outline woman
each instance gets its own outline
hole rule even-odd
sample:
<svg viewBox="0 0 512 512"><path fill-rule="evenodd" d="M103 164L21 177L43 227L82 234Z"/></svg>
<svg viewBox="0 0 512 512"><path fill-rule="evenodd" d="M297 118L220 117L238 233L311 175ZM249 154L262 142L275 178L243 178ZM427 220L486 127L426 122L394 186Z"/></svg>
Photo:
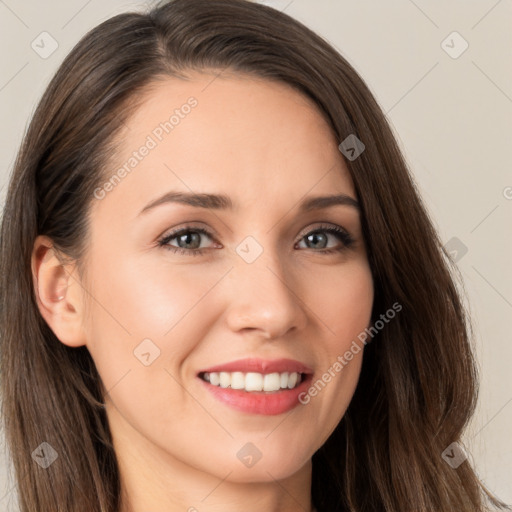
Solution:
<svg viewBox="0 0 512 512"><path fill-rule="evenodd" d="M439 239L422 204L382 111L355 70L321 38L283 13L245 0L173 0L145 14L123 14L106 21L86 35L67 57L42 98L17 159L4 210L1 252L1 383L6 437L14 460L22 511L142 511L208 510L425 511L481 511L505 506L485 490L465 456L460 440L476 401L476 372L469 341L469 325Z"/></svg>

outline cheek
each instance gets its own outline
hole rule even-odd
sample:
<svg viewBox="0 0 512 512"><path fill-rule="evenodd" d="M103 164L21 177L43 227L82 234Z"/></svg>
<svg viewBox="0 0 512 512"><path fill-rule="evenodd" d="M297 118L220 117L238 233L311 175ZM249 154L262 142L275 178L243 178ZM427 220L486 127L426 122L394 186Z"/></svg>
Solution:
<svg viewBox="0 0 512 512"><path fill-rule="evenodd" d="M316 314L320 326L324 333L319 342L318 355L318 370L310 387L301 399L309 414L323 425L323 437L319 439L320 445L324 442L342 418L351 400L357 384L361 369L364 346L358 337L370 325L374 294L373 283L370 268L365 260L359 260L341 267L327 275L317 277L315 286L309 286L308 305Z"/></svg>
<svg viewBox="0 0 512 512"><path fill-rule="evenodd" d="M153 337L160 338L183 317L206 286L196 279L192 282L179 273L179 268L161 268L153 263L148 258L124 257L116 257L111 253L98 256L91 266L94 270L94 294L109 315L112 323L123 328L134 336Z"/></svg>
<svg viewBox="0 0 512 512"><path fill-rule="evenodd" d="M209 318L215 318L215 304L206 298L223 272L221 268L213 272L203 272L198 265L192 269L179 265L168 265L163 257L158 265L146 258L136 257L125 257L108 250L92 256L90 261L91 313L88 340L88 347L101 373L100 367L105 367L106 375L112 379L123 374L136 363L141 364L136 358L141 349L145 353L149 350L151 359L157 356L151 366L177 367L194 348L195 344L207 334L209 327Z"/></svg>
<svg viewBox="0 0 512 512"><path fill-rule="evenodd" d="M161 350L165 347L166 358L175 366L193 349L196 342L204 337L220 312L216 308L222 301L211 299L216 293L210 294L222 275L229 269L209 266L171 264L163 255L156 265L153 259L134 256L130 257L124 256L122 251L115 252L115 248L110 247L91 256L92 320L90 339L91 351L99 357L106 352L105 357L117 357L121 367L133 362L133 351L144 339L150 339ZM332 356L338 355L369 324L373 299L373 286L370 269L366 260L354 258L344 264L300 269L295 277L297 283L291 283L309 314L315 316L320 330L324 330L324 350ZM172 338L180 343L168 343Z"/></svg>
<svg viewBox="0 0 512 512"><path fill-rule="evenodd" d="M315 314L318 320L320 327L325 329L326 350L332 355L336 355L347 346L370 324L374 296L373 283L370 269L366 260L358 259L344 265L340 265L334 272L332 268L328 271L318 272L307 283L302 296L307 298L306 303Z"/></svg>

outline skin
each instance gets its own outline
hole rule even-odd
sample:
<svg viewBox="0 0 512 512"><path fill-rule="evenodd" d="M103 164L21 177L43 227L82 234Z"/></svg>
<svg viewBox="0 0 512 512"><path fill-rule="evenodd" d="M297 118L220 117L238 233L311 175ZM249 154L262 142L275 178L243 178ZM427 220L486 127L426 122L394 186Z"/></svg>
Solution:
<svg viewBox="0 0 512 512"><path fill-rule="evenodd" d="M343 193L356 199L353 184L333 134L313 102L286 85L239 75L234 76L191 73L188 81L168 78L149 89L122 135L116 166L122 166L159 124L193 95L199 103L104 199L92 199L90 234L86 263L87 278L80 282L75 265L61 266L47 238L39 236L34 245L33 271L37 286L40 311L61 342L72 347L87 345L107 391L106 408L121 472L123 512L208 511L214 512L311 510L311 459L339 423L354 393L360 372L363 350L306 405L299 405L286 414L268 416L239 412L216 400L195 376L200 369L246 357L295 359L310 365L318 379L370 323L374 291L358 210L343 204L299 214L296 206L305 197ZM169 190L227 194L236 205L235 210L208 210L170 202L138 215L147 204ZM193 256L184 239L175 238L168 244L190 251L179 255L157 245L158 238L189 223L207 229L215 236L200 235L204 255ZM325 248L344 248L344 242L326 231L316 244L305 236L324 224L343 227L355 239L354 246L326 255ZM134 349L147 337L160 349L160 355L147 367L134 356ZM261 255L249 265L235 249L249 235L264 249ZM263 455L250 469L237 458L237 452L250 441Z"/></svg>

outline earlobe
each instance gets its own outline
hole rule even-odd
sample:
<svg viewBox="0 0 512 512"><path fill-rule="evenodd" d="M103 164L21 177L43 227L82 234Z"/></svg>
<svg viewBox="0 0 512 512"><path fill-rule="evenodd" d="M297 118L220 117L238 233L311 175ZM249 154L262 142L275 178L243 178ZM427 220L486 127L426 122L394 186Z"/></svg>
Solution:
<svg viewBox="0 0 512 512"><path fill-rule="evenodd" d="M41 314L46 322L60 341L68 346L75 347L85 345L86 341L82 327L82 302L83 298L78 277L73 275L75 270L75 265L65 263L60 259L51 239L39 234L34 243L31 262L34 290L38 307Z"/></svg>

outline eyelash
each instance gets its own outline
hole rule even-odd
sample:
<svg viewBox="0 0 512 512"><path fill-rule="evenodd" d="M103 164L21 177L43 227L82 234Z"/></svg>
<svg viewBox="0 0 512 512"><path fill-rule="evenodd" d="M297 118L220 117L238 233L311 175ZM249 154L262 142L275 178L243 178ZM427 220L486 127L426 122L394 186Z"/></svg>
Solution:
<svg viewBox="0 0 512 512"><path fill-rule="evenodd" d="M213 240L214 238L212 233L203 228L191 226L186 226L164 236L158 240L158 246L175 253L186 255L198 256L204 253L207 249L185 249L168 245L171 240L179 236L189 232L193 232L200 233L207 236ZM327 249L316 251L324 254L338 253L349 249L356 242L351 235L343 229L337 226L321 226L305 234L298 242L302 241L306 236L322 232L334 234L342 243L342 247L331 249Z"/></svg>

